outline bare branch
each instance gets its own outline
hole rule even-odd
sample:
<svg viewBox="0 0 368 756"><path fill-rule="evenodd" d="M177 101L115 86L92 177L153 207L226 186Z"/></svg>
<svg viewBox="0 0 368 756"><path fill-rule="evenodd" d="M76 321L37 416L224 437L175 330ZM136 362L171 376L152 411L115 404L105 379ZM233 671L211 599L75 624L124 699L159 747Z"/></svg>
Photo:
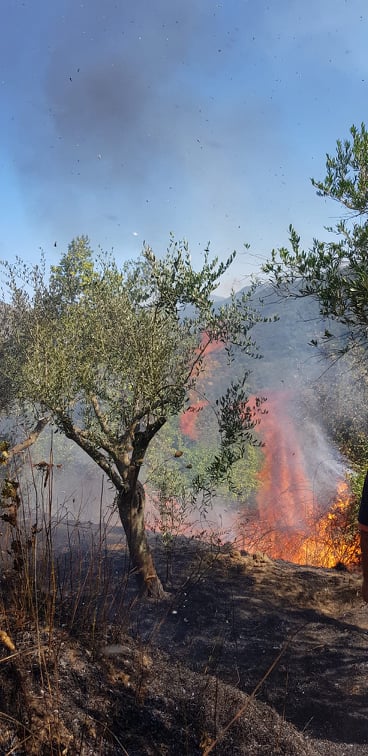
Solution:
<svg viewBox="0 0 368 756"><path fill-rule="evenodd" d="M24 451L28 448L35 443L39 436L50 420L50 416L46 416L48 417L41 418L37 423L35 427L24 441L17 444L7 451L5 453L3 452L4 461L9 461L16 455Z"/></svg>

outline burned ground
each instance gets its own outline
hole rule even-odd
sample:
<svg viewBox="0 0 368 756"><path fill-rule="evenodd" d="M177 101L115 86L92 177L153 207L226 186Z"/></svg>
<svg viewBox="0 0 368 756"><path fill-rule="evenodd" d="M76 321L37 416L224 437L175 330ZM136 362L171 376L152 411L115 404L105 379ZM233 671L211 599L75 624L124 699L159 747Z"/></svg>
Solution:
<svg viewBox="0 0 368 756"><path fill-rule="evenodd" d="M16 648L13 652L3 641L0 669L0 751L5 754L128 754L132 756L163 754L248 754L297 756L363 754L368 750L368 706L365 695L368 664L368 608L360 599L360 576L346 571L305 567L269 559L261 554L242 554L227 548L220 550L182 539L175 547L165 601L135 600L132 587L124 582L129 565L119 529L115 530L92 581L89 564L97 553L87 549L71 592L62 580L63 571L74 562L62 545L58 565L62 589L51 629L46 611L38 624L12 613L5 594L9 574L2 577L3 603L9 606L1 624ZM160 541L152 541L162 576L167 573L168 556Z"/></svg>

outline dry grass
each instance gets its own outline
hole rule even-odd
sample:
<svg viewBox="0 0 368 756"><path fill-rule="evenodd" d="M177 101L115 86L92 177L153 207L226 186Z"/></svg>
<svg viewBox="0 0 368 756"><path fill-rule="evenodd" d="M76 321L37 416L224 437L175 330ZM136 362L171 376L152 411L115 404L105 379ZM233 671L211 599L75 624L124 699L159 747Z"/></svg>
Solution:
<svg viewBox="0 0 368 756"><path fill-rule="evenodd" d="M148 601L138 604L135 596L134 581L121 529L113 527L110 517L104 519L101 488L100 517L97 526L84 526L78 521L54 517L52 467L41 471L26 497L20 487L8 488L9 497L3 497L0 566L0 753L9 756L124 755L133 756L182 754L188 756L251 754L255 756L312 756L316 754L341 754L330 742L318 746L258 699L258 694L283 657L286 646L272 652L266 670L260 671L249 695L239 689L239 670L232 660L227 677L235 682L227 685L222 670L221 650L226 648L229 636L237 634L237 614L228 602L225 625L221 625L220 600L212 598L215 585L224 596L228 580L242 578L245 562L239 557L225 556L213 545L178 538L172 564L178 579L172 579L172 594L160 606ZM203 610L202 624L218 628L205 652L205 662L197 655L197 664L190 665L191 646L179 640L178 629L183 623L183 634L194 625ZM270 607L278 587L267 581L266 570L254 570L249 582L271 591L266 600ZM158 545L157 555L165 572L167 552Z"/></svg>

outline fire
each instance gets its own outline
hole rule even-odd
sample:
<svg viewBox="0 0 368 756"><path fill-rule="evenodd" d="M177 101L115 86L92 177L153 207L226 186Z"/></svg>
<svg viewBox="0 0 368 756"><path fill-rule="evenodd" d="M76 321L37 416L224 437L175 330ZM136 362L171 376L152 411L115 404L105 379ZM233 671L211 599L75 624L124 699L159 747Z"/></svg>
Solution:
<svg viewBox="0 0 368 756"><path fill-rule="evenodd" d="M198 351L201 351L205 346L205 352L206 356L215 352L223 350L224 345L221 341L215 340L210 341L208 335L204 334Z"/></svg>
<svg viewBox="0 0 368 756"><path fill-rule="evenodd" d="M261 485L257 501L260 519L266 521L271 528L276 527L281 530L297 529L303 527L305 523L311 516L311 487L305 467L305 463L295 426L288 414L287 405L290 400L290 394L281 392L275 396L268 398L267 406L268 412L262 419L261 434L265 440L264 455L264 463L260 475Z"/></svg>
<svg viewBox="0 0 368 756"><path fill-rule="evenodd" d="M179 422L179 426L182 433L188 438L194 441L198 439L198 431L197 427L198 413L209 403L203 400L197 400L196 403L191 404L191 405L180 417Z"/></svg>
<svg viewBox="0 0 368 756"><path fill-rule="evenodd" d="M273 558L283 559L295 563L329 568L341 564L348 566L356 566L359 562L359 539L356 527L350 522L350 490L345 482L341 481L338 485L338 489L334 501L326 514L316 516L305 522L303 529L273 523L272 527L268 522L256 520L245 525L240 524L241 535L240 542L243 548L251 550L259 549L263 551Z"/></svg>
<svg viewBox="0 0 368 756"><path fill-rule="evenodd" d="M341 480L338 485L335 499L327 514L320 517L318 521L312 524L312 535L308 536L302 544L297 562L325 567L333 567L339 564L354 566L359 562L359 539L357 529L350 521L350 510L349 506L351 493L346 482Z"/></svg>
<svg viewBox="0 0 368 756"><path fill-rule="evenodd" d="M234 534L236 543L247 551L261 550L273 558L314 566L333 567L340 563L351 566L358 564L360 551L357 527L350 520L350 492L346 482L335 479L335 496L331 490L328 502L315 488L315 483L303 444L305 440L303 425L297 426L290 412L293 396L291 391L269 393L267 399L267 413L263 415L260 427L260 435L264 443L264 460L259 476L259 488L254 509L249 508L232 521L229 532ZM180 417L180 430L193 441L199 439L198 416L208 402L193 395L191 405ZM216 342L207 344L206 355L211 354L205 369L206 381L215 368L212 353L222 349L222 344ZM322 461L317 458L315 468ZM205 335L201 347L205 344Z"/></svg>
<svg viewBox="0 0 368 756"><path fill-rule="evenodd" d="M302 431L298 430L288 411L288 407L292 397L287 391L270 396L268 402L268 414L262 418L261 433L265 442L263 466L261 470L256 512L246 518L246 522L239 521L237 527L239 535L238 542L247 550L261 549L272 558L279 558L299 564L327 567L333 567L340 563L351 566L357 564L359 551L358 536L355 524L350 522L350 491L345 481L336 481L336 495L327 503L318 500L308 473L308 468L302 446L303 436Z"/></svg>
<svg viewBox="0 0 368 756"><path fill-rule="evenodd" d="M191 404L186 411L181 414L179 421L179 426L182 433L193 441L198 440L198 431L197 427L198 415L203 408L208 405L208 401L196 398L193 393L191 397ZM205 358L223 349L223 343L218 341L210 341L207 334L203 334L201 343L197 350L198 354L205 349ZM204 367L202 364L202 369L204 368L207 382L215 368L214 359L206 360ZM198 385L200 386L200 380Z"/></svg>

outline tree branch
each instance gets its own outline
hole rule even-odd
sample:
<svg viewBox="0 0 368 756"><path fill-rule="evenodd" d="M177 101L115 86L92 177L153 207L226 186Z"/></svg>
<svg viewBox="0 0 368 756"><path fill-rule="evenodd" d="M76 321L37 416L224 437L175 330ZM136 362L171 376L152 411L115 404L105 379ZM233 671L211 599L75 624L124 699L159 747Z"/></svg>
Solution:
<svg viewBox="0 0 368 756"><path fill-rule="evenodd" d="M109 430L106 424L104 415L101 411L100 405L99 405L97 397L94 395L90 395L90 400L97 419L102 431L108 438L109 434Z"/></svg>
<svg viewBox="0 0 368 756"><path fill-rule="evenodd" d="M35 443L41 433L48 423L51 418L47 416L39 420L34 428L29 435L26 440L17 444L7 451L3 453L4 461L9 461L17 454L21 453Z"/></svg>
<svg viewBox="0 0 368 756"><path fill-rule="evenodd" d="M144 431L138 431L134 434L133 447L132 464L139 464L137 460L143 459L150 442L156 434L166 422L166 418L162 416L157 419L156 421L149 425L147 427Z"/></svg>
<svg viewBox="0 0 368 756"><path fill-rule="evenodd" d="M60 419L66 437L72 440L90 456L108 476L118 490L122 490L123 484L122 479L118 472L113 468L109 460L90 440L84 435L83 431L73 424L69 417L58 412L59 421Z"/></svg>

